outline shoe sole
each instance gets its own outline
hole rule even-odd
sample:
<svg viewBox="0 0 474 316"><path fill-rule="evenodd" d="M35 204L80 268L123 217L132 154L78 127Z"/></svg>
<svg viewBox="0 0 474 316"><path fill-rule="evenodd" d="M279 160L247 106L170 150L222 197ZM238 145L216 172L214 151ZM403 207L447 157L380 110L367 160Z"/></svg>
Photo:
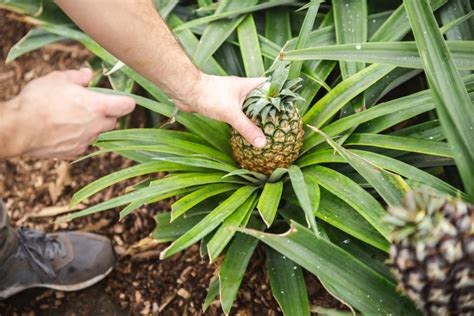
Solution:
<svg viewBox="0 0 474 316"><path fill-rule="evenodd" d="M18 293L28 289L35 288L46 288L55 290L60 291L69 292L81 290L89 287L99 282L104 279L107 275L111 273L114 267L110 267L106 272L86 281L74 284L61 285L55 284L49 284L45 283L28 285L29 286L15 286L4 290L0 292L0 300L6 299Z"/></svg>

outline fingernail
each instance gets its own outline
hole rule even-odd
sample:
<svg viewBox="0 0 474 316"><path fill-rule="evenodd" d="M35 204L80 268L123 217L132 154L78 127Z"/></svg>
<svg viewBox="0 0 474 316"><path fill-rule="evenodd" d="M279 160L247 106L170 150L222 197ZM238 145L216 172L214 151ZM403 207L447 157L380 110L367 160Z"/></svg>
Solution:
<svg viewBox="0 0 474 316"><path fill-rule="evenodd" d="M254 139L254 145L259 148L261 148L265 147L266 143L266 138L262 137L256 137L258 138Z"/></svg>

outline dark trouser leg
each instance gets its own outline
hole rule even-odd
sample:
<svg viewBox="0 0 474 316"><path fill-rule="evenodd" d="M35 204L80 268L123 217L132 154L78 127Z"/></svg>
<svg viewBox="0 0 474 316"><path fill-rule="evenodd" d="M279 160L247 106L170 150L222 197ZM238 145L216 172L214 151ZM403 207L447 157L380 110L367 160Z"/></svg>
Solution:
<svg viewBox="0 0 474 316"><path fill-rule="evenodd" d="M5 206L2 200L0 198L0 264L10 255L17 250L18 244L16 230L12 228L9 224L7 210L6 212Z"/></svg>

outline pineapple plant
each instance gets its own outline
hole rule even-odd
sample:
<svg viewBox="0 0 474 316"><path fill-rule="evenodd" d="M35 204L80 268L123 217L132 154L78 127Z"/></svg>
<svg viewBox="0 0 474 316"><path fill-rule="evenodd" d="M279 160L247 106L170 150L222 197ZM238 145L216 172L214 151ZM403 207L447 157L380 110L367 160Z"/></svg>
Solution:
<svg viewBox="0 0 474 316"><path fill-rule="evenodd" d="M230 141L234 158L242 168L269 175L276 169L289 167L298 158L303 142L304 131L302 119L296 106L296 102L305 100L297 92L301 87L302 78L296 78L288 81L289 67L280 62L269 80L259 88L250 93L243 106L246 115L262 129L267 139L267 145L262 149L254 147L243 138L236 130L232 128Z"/></svg>
<svg viewBox="0 0 474 316"><path fill-rule="evenodd" d="M392 227L385 222L386 205L397 206L408 189L422 184L446 195L472 201L474 197L471 119L474 115L469 93L474 93L474 49L466 26L472 13L467 0L405 0L404 4L359 0L334 0L321 5L319 0L311 0L299 10L294 10L298 2L289 0L198 1L197 5L183 5L175 1L156 0L158 7L184 48L204 72L216 75L262 76L277 57L291 63L289 76L286 67L279 66L266 84L248 96L244 110L267 134L270 146L260 151L245 144L229 126L195 114L178 112L175 118L180 127L123 129L102 134L95 144L101 149L92 155L113 151L135 161L136 165L95 180L76 193L71 204L77 205L96 193L123 180L146 175L147 180L139 183L131 191L67 216L67 220L119 207L121 219L139 208L170 197L176 198L170 210L156 214L157 226L151 236L158 241L171 244L160 254L163 260L199 242L202 256L216 266L216 277L211 281L204 309L218 296L224 313L230 313L244 274L257 246L265 248L269 284L284 315L310 315L311 309L302 270L313 273L331 294L362 315L417 315L422 313L408 298L397 291L396 280L385 262L390 253ZM50 42L68 38L81 42L109 68L120 63L78 28L50 22L42 14L39 28L12 51L11 60L39 45L38 36ZM112 89L95 89L103 93L129 95L141 106L160 115L174 117L174 106L160 89L125 65L114 70L148 92L145 97L112 85ZM442 168L456 164L467 192L444 181L447 171ZM406 82L423 71L427 74L431 90ZM458 38L464 41L446 41L441 34L451 31ZM436 25L434 14L442 14L443 26ZM0 6L16 6L13 2L0 0ZM410 86L409 92L396 88L401 85ZM439 82L451 82L443 87Z"/></svg>
<svg viewBox="0 0 474 316"><path fill-rule="evenodd" d="M394 272L400 282L400 288L428 315L473 315L474 308L474 207L458 198L437 196L425 190L420 191L411 191L406 194L403 205L390 208L389 222L396 227L392 235L393 242L390 248L390 261Z"/></svg>

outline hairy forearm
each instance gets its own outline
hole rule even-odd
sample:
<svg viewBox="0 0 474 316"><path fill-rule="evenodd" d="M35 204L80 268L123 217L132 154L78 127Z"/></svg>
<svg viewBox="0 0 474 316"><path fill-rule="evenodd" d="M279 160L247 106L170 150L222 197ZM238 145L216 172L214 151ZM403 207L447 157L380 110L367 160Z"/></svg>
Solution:
<svg viewBox="0 0 474 316"><path fill-rule="evenodd" d="M24 142L21 138L22 133L21 129L26 127L24 126L22 127L17 124L17 117L19 110L20 105L18 101L18 97L5 102L0 102L0 160L5 159L11 158L22 154L22 149L24 146Z"/></svg>
<svg viewBox="0 0 474 316"><path fill-rule="evenodd" d="M172 98L178 108L185 111L196 112L207 117L229 123L254 146L262 148L266 141L265 135L242 111L242 104L249 93L265 81L265 78L243 78L228 76L211 76L200 71L192 63L157 12L151 0L56 0L56 2L75 22L81 28L101 45L120 60L157 85Z"/></svg>
<svg viewBox="0 0 474 316"><path fill-rule="evenodd" d="M182 49L155 9L151 0L83 0L79 1L73 0L56 0L57 4L87 33L111 53L126 64L159 86L173 98L182 101L192 93L194 86L200 77L201 73L192 63Z"/></svg>

